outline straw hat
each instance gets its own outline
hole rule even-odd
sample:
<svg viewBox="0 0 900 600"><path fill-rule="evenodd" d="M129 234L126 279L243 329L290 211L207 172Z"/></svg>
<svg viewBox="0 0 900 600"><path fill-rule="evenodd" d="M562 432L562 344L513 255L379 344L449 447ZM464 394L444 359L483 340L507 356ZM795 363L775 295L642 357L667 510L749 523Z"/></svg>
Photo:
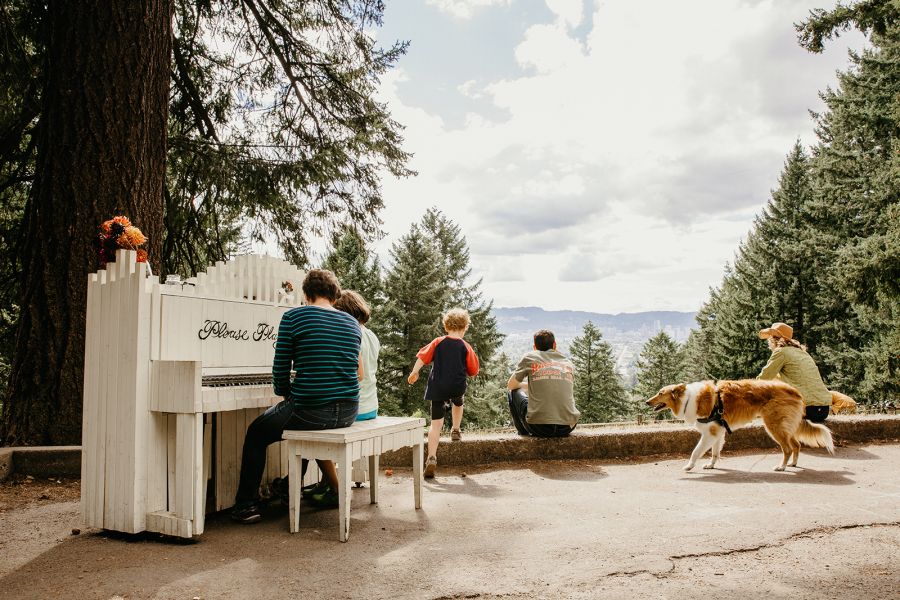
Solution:
<svg viewBox="0 0 900 600"><path fill-rule="evenodd" d="M773 323L772 326L764 329L759 332L759 339L766 339L775 336L783 338L788 340L792 339L793 332L793 328L787 324L778 322L779 323Z"/></svg>

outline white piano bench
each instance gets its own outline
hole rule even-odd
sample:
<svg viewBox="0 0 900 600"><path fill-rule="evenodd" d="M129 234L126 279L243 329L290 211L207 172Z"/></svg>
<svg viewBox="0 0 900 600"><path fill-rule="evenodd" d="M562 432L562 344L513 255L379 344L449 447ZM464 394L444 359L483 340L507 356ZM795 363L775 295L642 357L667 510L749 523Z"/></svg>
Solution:
<svg viewBox="0 0 900 600"><path fill-rule="evenodd" d="M340 483L339 508L339 540L345 543L349 537L350 522L349 517L352 492L352 465L355 460L368 458L370 490L370 501L374 504L378 502L378 482L379 458L381 453L406 447L412 447L414 495L415 508L420 510L423 469L424 433L425 420L421 418L393 417L378 417L374 419L354 422L350 427L326 430L285 430L282 435L287 445L289 472L289 513L290 533L296 533L299 529L299 513L301 478L301 458L331 460L336 464Z"/></svg>

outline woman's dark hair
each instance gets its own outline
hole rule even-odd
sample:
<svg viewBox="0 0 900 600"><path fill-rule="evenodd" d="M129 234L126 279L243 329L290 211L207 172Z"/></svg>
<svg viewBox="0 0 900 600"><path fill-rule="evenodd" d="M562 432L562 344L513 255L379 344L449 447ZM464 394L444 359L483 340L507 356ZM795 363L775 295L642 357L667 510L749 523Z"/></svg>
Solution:
<svg viewBox="0 0 900 600"><path fill-rule="evenodd" d="M307 274L302 284L302 290L307 299L312 302L319 298L324 298L334 302L340 297L341 291L340 285L334 273L328 270L320 269L312 269Z"/></svg>
<svg viewBox="0 0 900 600"><path fill-rule="evenodd" d="M360 324L366 324L370 318L371 314L370 308L362 296L357 292L350 290L343 290L339 298L334 304L334 308L347 313L354 317Z"/></svg>
<svg viewBox="0 0 900 600"><path fill-rule="evenodd" d="M544 351L551 350L555 342L555 336L551 331L544 329L537 331L534 335L534 346L539 351Z"/></svg>

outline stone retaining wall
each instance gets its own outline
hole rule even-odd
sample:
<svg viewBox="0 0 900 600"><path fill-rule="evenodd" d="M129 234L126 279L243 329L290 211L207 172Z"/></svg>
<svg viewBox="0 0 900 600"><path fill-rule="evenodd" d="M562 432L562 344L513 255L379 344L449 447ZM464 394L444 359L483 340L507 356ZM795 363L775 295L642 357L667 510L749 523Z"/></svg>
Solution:
<svg viewBox="0 0 900 600"><path fill-rule="evenodd" d="M442 441L439 450L439 461L442 466L488 465L499 462L571 459L616 459L671 454L688 455L696 444L699 434L693 429L679 423L638 427L579 427L568 438L546 439L519 436L512 432L481 434L464 433L464 440L460 442ZM81 450L79 446L29 447L0 448L0 481L15 473L43 476L78 476L80 472ZM863 443L879 441L900 442L900 415L832 416L826 421L837 443ZM728 436L724 452L732 450L775 448L774 444L760 424L739 430ZM411 466L411 452L406 449L382 454L381 465L398 467Z"/></svg>
<svg viewBox="0 0 900 600"><path fill-rule="evenodd" d="M699 433L693 428L680 423L618 429L609 427L577 428L568 438L546 439L519 436L514 433L486 434L465 434L462 442L449 443L442 440L438 453L440 466L461 466L534 460L579 459L616 459L667 454L690 454L699 439ZM836 444L847 442L900 441L900 415L875 415L830 417L827 422ZM731 450L776 448L775 444L760 424L738 430L727 436L724 452ZM407 449L384 454L380 464L388 466L411 466L411 455Z"/></svg>
<svg viewBox="0 0 900 600"><path fill-rule="evenodd" d="M26 474L37 476L56 476L79 477L81 469L81 446L50 446L48 447L22 447L0 448L0 482L14 473Z"/></svg>

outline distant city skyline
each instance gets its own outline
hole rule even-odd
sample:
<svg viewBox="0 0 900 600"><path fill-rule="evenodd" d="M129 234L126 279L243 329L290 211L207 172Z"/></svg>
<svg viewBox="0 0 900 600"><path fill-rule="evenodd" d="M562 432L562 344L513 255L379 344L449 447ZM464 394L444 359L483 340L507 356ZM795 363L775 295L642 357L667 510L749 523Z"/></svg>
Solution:
<svg viewBox="0 0 900 600"><path fill-rule="evenodd" d="M399 38L412 42L407 55L382 79L381 96L406 131L406 149L415 155L410 166L420 173L416 178L384 180L384 237L375 249L386 260L390 246L432 205L459 224L470 245L473 276L483 278L483 291L499 306L536 306L612 313L651 310L696 311L724 270L776 183L786 154L797 139L809 144L815 140L808 110L822 108L817 92L835 84L835 70L847 68L847 47L861 48L862 36L848 33L817 56L798 47L793 26L816 7L830 8L835 2L723 0L684 2L548 0L544 3L520 0L412 0L387 4L383 27L374 33L384 46Z"/></svg>

